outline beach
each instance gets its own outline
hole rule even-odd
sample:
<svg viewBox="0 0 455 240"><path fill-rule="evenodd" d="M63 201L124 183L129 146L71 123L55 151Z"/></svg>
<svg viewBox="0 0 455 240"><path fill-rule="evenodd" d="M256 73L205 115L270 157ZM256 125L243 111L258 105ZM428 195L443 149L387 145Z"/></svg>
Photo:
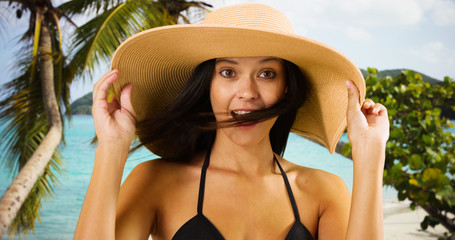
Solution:
<svg viewBox="0 0 455 240"><path fill-rule="evenodd" d="M421 230L420 223L426 215L426 213L422 208L417 208L413 212L409 207L409 202L399 202L396 200L390 200L388 201L384 201L384 239L389 240L434 240L442 236L445 230L442 226L437 226L434 228L429 227L426 232Z"/></svg>

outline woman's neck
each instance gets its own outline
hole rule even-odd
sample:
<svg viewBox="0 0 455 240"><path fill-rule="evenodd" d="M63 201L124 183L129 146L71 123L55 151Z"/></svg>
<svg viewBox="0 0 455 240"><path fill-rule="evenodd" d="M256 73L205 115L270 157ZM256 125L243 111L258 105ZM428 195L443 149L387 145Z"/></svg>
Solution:
<svg viewBox="0 0 455 240"><path fill-rule="evenodd" d="M267 137L257 143L249 145L244 145L242 146L234 143L227 137L221 134L217 136L213 145L211 154L210 165L212 167L235 172L239 174L254 175L264 175L273 172L275 168L273 153L269 138Z"/></svg>

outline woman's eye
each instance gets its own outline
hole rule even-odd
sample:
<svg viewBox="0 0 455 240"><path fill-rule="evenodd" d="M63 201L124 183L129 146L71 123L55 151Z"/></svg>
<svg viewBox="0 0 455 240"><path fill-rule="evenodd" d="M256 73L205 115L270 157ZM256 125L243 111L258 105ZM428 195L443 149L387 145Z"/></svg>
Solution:
<svg viewBox="0 0 455 240"><path fill-rule="evenodd" d="M229 69L225 69L220 72L220 73L223 77L228 78L233 77L235 74L233 70Z"/></svg>
<svg viewBox="0 0 455 240"><path fill-rule="evenodd" d="M276 75L276 73L272 71L264 71L262 72L261 72L259 76L263 78L270 79L274 78Z"/></svg>

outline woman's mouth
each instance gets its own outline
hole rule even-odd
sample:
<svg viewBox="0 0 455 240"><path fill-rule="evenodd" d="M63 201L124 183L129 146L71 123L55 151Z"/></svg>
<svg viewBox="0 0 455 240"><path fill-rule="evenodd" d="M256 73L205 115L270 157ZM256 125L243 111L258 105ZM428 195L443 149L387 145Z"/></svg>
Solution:
<svg viewBox="0 0 455 240"><path fill-rule="evenodd" d="M252 112L252 110L233 110L232 112L231 110L231 115L232 115L234 119L238 120L235 125L240 128L243 129L250 129L254 127L257 123L258 122L248 121L242 116L244 115Z"/></svg>
<svg viewBox="0 0 455 240"><path fill-rule="evenodd" d="M232 112L231 110L231 114L234 118L238 118L237 117L251 112L252 111L244 110L233 110Z"/></svg>

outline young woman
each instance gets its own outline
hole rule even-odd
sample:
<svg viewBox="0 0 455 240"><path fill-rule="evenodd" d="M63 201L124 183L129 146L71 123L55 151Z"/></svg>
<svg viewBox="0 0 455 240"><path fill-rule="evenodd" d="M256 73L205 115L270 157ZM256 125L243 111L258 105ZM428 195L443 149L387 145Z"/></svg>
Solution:
<svg viewBox="0 0 455 240"><path fill-rule="evenodd" d="M132 37L119 47L112 61L113 70L101 78L94 86L93 116L99 144L96 150L94 169L75 234L75 239L147 239L150 234L155 239L383 239L382 214L382 174L388 130L387 110L382 105L369 100L364 101L364 83L358 69L344 56L330 47L293 34L288 20L278 10L259 4L244 4L222 8L209 14L203 24L167 27L150 30ZM341 179L327 172L296 165L282 158L289 131L313 138L321 142L333 153L337 141L347 125L354 164L354 179L352 197ZM162 158L137 165L120 188L123 168L136 133L141 143ZM113 101L107 102L107 89L113 84L117 94Z"/></svg>

